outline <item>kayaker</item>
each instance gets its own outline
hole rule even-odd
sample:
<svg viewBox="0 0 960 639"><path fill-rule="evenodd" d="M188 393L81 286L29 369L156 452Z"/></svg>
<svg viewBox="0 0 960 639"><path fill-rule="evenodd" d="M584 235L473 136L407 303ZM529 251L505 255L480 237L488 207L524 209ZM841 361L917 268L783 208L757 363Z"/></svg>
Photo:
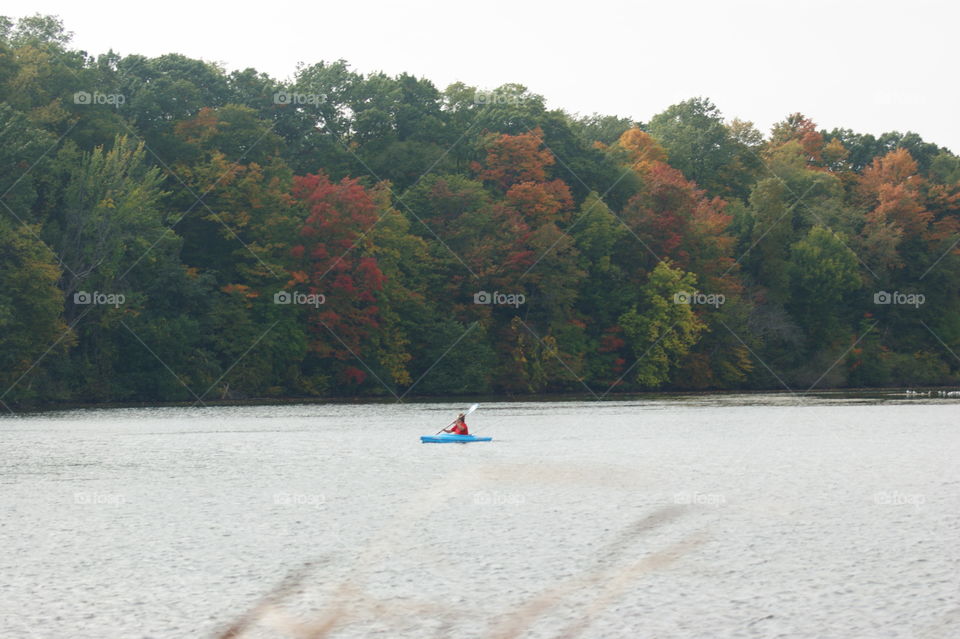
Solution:
<svg viewBox="0 0 960 639"><path fill-rule="evenodd" d="M465 416L462 412L457 418L452 427L444 430L443 432L448 432L459 435L469 435L468 428L465 422Z"/></svg>

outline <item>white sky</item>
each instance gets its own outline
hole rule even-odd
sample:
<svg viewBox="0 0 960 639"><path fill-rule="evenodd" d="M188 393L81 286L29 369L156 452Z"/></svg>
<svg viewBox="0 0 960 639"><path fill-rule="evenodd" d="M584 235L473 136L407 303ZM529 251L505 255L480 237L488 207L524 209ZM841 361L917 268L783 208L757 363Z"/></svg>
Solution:
<svg viewBox="0 0 960 639"><path fill-rule="evenodd" d="M709 96L728 118L750 119L766 134L771 124L798 110L825 128L843 126L864 133L914 130L926 139L960 152L958 61L956 45L960 13L960 3L945 1L831 0L660 0L656 2L601 0L573 4L495 0L471 3L437 0L320 2L276 0L251 4L174 0L159 2L48 0L6 0L0 12L13 18L36 12L58 14L75 34L73 45L94 54L108 50L152 56L172 52L223 63L228 69L254 67L281 79L293 75L296 63L344 58L358 71L408 72L431 79L440 89L457 80L487 89L515 81L546 97L549 107L587 114L594 112L626 116L645 121L674 102L698 95Z"/></svg>

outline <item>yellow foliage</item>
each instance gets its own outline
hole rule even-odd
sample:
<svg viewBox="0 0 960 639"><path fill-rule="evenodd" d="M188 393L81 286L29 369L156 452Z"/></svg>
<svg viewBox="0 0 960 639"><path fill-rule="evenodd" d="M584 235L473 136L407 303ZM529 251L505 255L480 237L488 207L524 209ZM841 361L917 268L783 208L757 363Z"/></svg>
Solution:
<svg viewBox="0 0 960 639"><path fill-rule="evenodd" d="M623 150L626 154L630 164L635 171L644 172L653 162L665 162L667 158L666 150L650 135L638 128L631 128L622 134L615 146Z"/></svg>

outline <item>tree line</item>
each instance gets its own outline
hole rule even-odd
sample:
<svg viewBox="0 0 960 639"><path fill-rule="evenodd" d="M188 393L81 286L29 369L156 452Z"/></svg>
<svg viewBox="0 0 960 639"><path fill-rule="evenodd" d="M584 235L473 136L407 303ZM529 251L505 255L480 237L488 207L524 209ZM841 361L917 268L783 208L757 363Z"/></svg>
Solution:
<svg viewBox="0 0 960 639"><path fill-rule="evenodd" d="M178 401L255 397L387 396L560 392L606 393L655 389L779 389L952 384L960 366L960 259L960 158L914 133L859 134L849 129L823 130L801 113L789 115L765 135L747 121L726 118L709 99L698 97L671 106L644 123L616 116L580 116L546 107L544 98L514 83L487 92L458 82L441 90L424 77L355 72L344 60L301 66L289 82L252 70L234 71L176 54L150 57L76 51L59 18L38 15L0 23L0 400L2 407L63 402Z"/></svg>

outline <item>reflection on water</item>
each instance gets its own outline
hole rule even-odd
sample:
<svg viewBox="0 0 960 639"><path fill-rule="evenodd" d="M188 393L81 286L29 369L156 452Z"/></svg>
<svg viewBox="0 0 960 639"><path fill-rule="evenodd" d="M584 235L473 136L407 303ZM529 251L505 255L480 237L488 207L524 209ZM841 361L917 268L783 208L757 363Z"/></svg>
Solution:
<svg viewBox="0 0 960 639"><path fill-rule="evenodd" d="M443 428L462 407L454 404L324 405L82 410L0 419L0 637L217 637L235 623L236 636L427 637L949 637L960 636L960 437L955 399L773 395L706 395L613 401L484 403L469 421L472 432L495 437L491 444L421 445L417 437Z"/></svg>

